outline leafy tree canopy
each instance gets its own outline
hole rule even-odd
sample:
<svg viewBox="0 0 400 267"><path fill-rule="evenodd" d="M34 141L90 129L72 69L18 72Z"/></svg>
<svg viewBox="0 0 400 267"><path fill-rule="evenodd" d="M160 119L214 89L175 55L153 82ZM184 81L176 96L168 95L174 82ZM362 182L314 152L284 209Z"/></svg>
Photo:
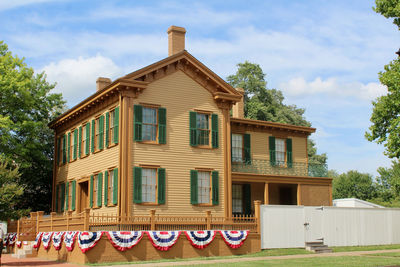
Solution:
<svg viewBox="0 0 400 267"><path fill-rule="evenodd" d="M372 176L369 174L361 173L357 171L352 170L342 174L333 179L333 190L332 194L334 199L347 198L356 198L364 200L368 200L376 196L376 189L374 185Z"/></svg>
<svg viewBox="0 0 400 267"><path fill-rule="evenodd" d="M53 94L49 92L56 86L48 83L44 73L35 74L33 69L28 67L22 58L12 55L5 43L0 40L0 121L5 127L0 127L0 154L14 161L19 167L20 178L18 184L24 188L23 195L17 206L22 209L42 210L49 211L51 199L52 167L54 134L46 125L65 109L65 103L62 99L61 94Z"/></svg>
<svg viewBox="0 0 400 267"><path fill-rule="evenodd" d="M267 121L291 124L294 125L311 127L311 123L305 119L304 114L305 110L294 105L287 105L283 104L284 98L282 91L275 89L268 89L265 77L266 75L258 64L256 64L245 61L246 62L237 64L238 69L236 74L228 76L227 80L229 84L236 88L243 88L245 92L244 95L244 114L246 118ZM318 156L314 141L310 140L308 142L308 152L309 160L315 163L326 163L327 159L327 155L325 153Z"/></svg>
<svg viewBox="0 0 400 267"><path fill-rule="evenodd" d="M373 8L374 11L381 14L386 18L394 18L393 23L399 27L400 30L400 1L398 0L377 0L375 1L376 7Z"/></svg>

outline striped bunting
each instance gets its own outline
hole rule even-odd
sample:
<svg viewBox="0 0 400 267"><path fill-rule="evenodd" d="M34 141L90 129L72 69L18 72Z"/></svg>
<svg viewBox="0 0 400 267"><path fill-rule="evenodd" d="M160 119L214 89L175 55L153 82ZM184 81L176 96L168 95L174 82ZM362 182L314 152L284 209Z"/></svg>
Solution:
<svg viewBox="0 0 400 267"><path fill-rule="evenodd" d="M64 237L65 232L54 232L53 236L52 237L52 242L55 249L56 250L60 250L60 249L62 245L63 235Z"/></svg>
<svg viewBox="0 0 400 267"><path fill-rule="evenodd" d="M143 232L141 231L107 231L106 234L111 243L117 250L121 251L125 251L132 248L133 247L139 243L143 236Z"/></svg>
<svg viewBox="0 0 400 267"><path fill-rule="evenodd" d="M79 233L76 231L67 231L69 232L65 232L64 239L64 243L68 251L72 251L73 250L76 236Z"/></svg>
<svg viewBox="0 0 400 267"><path fill-rule="evenodd" d="M92 232L88 232L84 231L86 232L79 232L78 237L78 243L81 250L84 253L89 250L95 246L102 236L103 232L102 231Z"/></svg>
<svg viewBox="0 0 400 267"><path fill-rule="evenodd" d="M4 242L3 240L4 243L4 246L8 246L8 242L10 233L6 233L4 238Z"/></svg>
<svg viewBox="0 0 400 267"><path fill-rule="evenodd" d="M36 237L33 245L33 249L34 247L35 249L39 247L40 246L41 238L43 233L41 232L39 232Z"/></svg>
<svg viewBox="0 0 400 267"><path fill-rule="evenodd" d="M22 241L16 241L16 246L19 248L21 248L22 245Z"/></svg>
<svg viewBox="0 0 400 267"><path fill-rule="evenodd" d="M42 241L44 249L48 250L50 246L51 239L53 234L53 232L47 232L43 233L42 237Z"/></svg>
<svg viewBox="0 0 400 267"><path fill-rule="evenodd" d="M146 232L151 242L156 249L163 251L168 251L177 241L181 233L180 231L149 231L147 232Z"/></svg>
<svg viewBox="0 0 400 267"><path fill-rule="evenodd" d="M208 231L185 231L185 234L187 238L194 248L203 249L207 247L214 239L216 234L216 231L210 230L206 230Z"/></svg>
<svg viewBox="0 0 400 267"><path fill-rule="evenodd" d="M247 230L242 231L228 230L223 230L219 231L225 242L228 246L234 249L239 248L243 245L243 243L246 239L248 235L249 231Z"/></svg>
<svg viewBox="0 0 400 267"><path fill-rule="evenodd" d="M8 246L14 246L17 238L17 233L10 233L8 237Z"/></svg>

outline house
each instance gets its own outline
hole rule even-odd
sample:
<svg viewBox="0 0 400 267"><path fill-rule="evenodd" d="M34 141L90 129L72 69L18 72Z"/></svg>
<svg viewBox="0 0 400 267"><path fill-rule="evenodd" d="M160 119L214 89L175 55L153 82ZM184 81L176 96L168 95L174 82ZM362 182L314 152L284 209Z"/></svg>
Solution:
<svg viewBox="0 0 400 267"><path fill-rule="evenodd" d="M236 214L251 214L254 209L254 200L261 200L264 204L293 205L332 205L332 187L331 178L326 178L326 166L314 165L308 162L307 151L307 138L316 129L285 124L245 119L243 115L243 90L232 87L185 50L185 28L171 26L168 30L168 57L162 60L112 81L106 77L97 79L97 91L53 121L49 125L55 132L55 151L52 210L60 213L67 211L80 213L89 207L93 213L115 214L122 216L148 215L150 210L157 210L157 214L180 215L194 215L207 210L218 216L230 217Z"/></svg>

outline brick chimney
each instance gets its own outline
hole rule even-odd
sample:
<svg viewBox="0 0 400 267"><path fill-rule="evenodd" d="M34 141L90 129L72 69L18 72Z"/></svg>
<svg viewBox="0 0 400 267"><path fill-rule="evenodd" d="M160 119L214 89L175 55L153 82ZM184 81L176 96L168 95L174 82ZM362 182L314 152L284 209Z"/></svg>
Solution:
<svg viewBox="0 0 400 267"><path fill-rule="evenodd" d="M241 100L236 103L232 108L232 117L234 118L238 118L243 119L244 117L244 94L245 92L243 88L235 88L242 96Z"/></svg>
<svg viewBox="0 0 400 267"><path fill-rule="evenodd" d="M111 84L111 79L103 77L99 77L96 81L96 91L100 91L101 90L110 84Z"/></svg>
<svg viewBox="0 0 400 267"><path fill-rule="evenodd" d="M171 56L175 54L184 50L185 50L185 35L186 31L185 28L176 26L170 26L167 31L168 35L168 56Z"/></svg>

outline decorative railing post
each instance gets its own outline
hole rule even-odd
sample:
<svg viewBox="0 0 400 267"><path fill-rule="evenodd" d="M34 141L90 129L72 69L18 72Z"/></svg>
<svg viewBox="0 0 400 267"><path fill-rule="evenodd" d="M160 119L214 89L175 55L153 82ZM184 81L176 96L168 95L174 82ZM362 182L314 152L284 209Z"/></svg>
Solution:
<svg viewBox="0 0 400 267"><path fill-rule="evenodd" d="M88 208L86 208L84 212L84 229L82 230L87 231L89 231L89 223L90 213L90 209Z"/></svg>
<svg viewBox="0 0 400 267"><path fill-rule="evenodd" d="M56 215L56 212L51 212L50 215L50 230L52 233L53 229L53 217L57 216Z"/></svg>
<svg viewBox="0 0 400 267"><path fill-rule="evenodd" d="M36 221L37 219L36 228L36 234L40 232L40 221L42 220L44 213L44 211L38 211L37 214Z"/></svg>
<svg viewBox="0 0 400 267"><path fill-rule="evenodd" d="M20 220L22 219L18 219L17 224L17 239L18 239L20 232Z"/></svg>
<svg viewBox="0 0 400 267"><path fill-rule="evenodd" d="M207 210L206 213L206 230L211 230L211 210Z"/></svg>
<svg viewBox="0 0 400 267"><path fill-rule="evenodd" d="M256 229L257 233L260 233L260 215L261 217L260 211L260 207L261 201L259 200L255 200L254 203L255 212L256 226L257 224Z"/></svg>
<svg viewBox="0 0 400 267"><path fill-rule="evenodd" d="M152 209L151 211L150 209L150 230L154 231L155 229L155 214L156 210Z"/></svg>
<svg viewBox="0 0 400 267"><path fill-rule="evenodd" d="M72 211L67 211L66 216L66 228L68 232L69 230L69 221L72 214Z"/></svg>

